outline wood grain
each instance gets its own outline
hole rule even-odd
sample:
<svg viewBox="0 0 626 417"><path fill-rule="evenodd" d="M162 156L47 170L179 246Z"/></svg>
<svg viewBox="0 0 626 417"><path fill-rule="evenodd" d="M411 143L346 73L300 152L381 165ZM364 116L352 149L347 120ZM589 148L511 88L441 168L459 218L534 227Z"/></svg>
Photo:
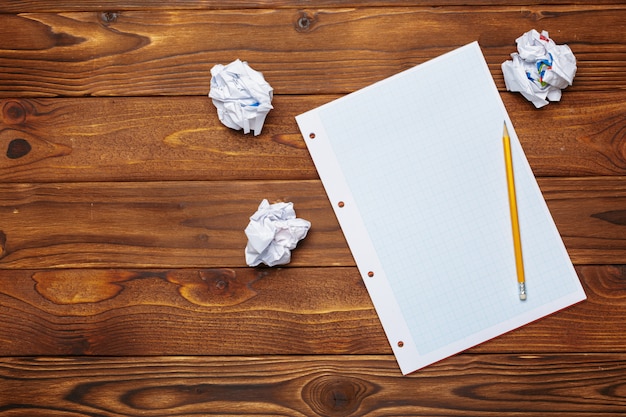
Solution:
<svg viewBox="0 0 626 417"><path fill-rule="evenodd" d="M0 182L28 182L181 180L318 179L317 173L295 122L295 116L339 97L335 95L297 96L278 95L273 101L274 109L268 116L261 135L256 137L224 127L218 120L215 108L207 97L110 98L24 99L0 99L0 150ZM591 94L581 92L566 92L562 101L538 110L518 94L503 92L502 97L510 113L534 173L538 176L626 175L626 90Z"/></svg>
<svg viewBox="0 0 626 417"><path fill-rule="evenodd" d="M300 10L280 9L133 11L105 14L89 12L0 14L0 66L20 71L0 71L0 97L206 95L209 89L210 70L213 65L241 58L263 73L277 94L335 94L353 91L475 40L479 41L496 82L500 88L504 87L500 66L515 49L515 39L530 28L537 26L552 33L558 43L570 44L580 65L571 92L626 89L626 31L622 30L626 19L626 5L601 6L487 7L403 7Z"/></svg>
<svg viewBox="0 0 626 417"><path fill-rule="evenodd" d="M216 109L207 97L116 98L72 99L15 99L1 100L0 149L7 150L0 157L0 181L31 182L72 181L219 180L274 179L317 179L316 170L296 126L295 115L311 106L319 105L323 99L281 96L274 100L274 108L263 127L262 135L257 137L227 128L218 121ZM11 144L18 140L25 140L31 148L21 155L10 152Z"/></svg>
<svg viewBox="0 0 626 417"><path fill-rule="evenodd" d="M0 184L0 227L4 242L0 258L0 268L49 268L126 267L131 268L238 267L245 266L243 252L247 241L243 230L262 199L293 202L298 216L312 222L312 230L293 253L291 266L353 266L354 262L320 181L306 181L249 181L104 183ZM609 177L605 178L543 178L540 182L550 209L572 259L575 264L620 264L626 257L626 236L623 232L626 197L626 177Z"/></svg>
<svg viewBox="0 0 626 417"><path fill-rule="evenodd" d="M176 10L219 9L241 9L270 8L274 9L287 8L308 8L312 6L310 0L230 0L226 2L219 0L142 0L138 2L131 2L123 0L76 0L59 2L54 0L13 0L9 2L0 3L0 13L37 12L90 11L109 13L126 10ZM518 0L498 0L497 3L491 0L466 0L462 2L456 0L315 0L316 8L375 7L420 6L426 7L447 5L456 6L462 3L470 7L496 5L518 5ZM523 5L558 5L562 4L573 5L587 5L588 1L580 0L526 0ZM621 0L597 0L593 3L599 5L622 4Z"/></svg>
<svg viewBox="0 0 626 417"><path fill-rule="evenodd" d="M626 177L615 177L611 180L604 178L558 178L542 179L539 183L551 213L572 258L576 263L583 264L613 263L622 264L626 258L622 245L626 236L624 232L626 224L626 210L624 189L618 184L625 184ZM613 207L602 206L607 203Z"/></svg>
<svg viewBox="0 0 626 417"><path fill-rule="evenodd" d="M0 417L263 415L304 416L619 416L626 408L626 125L626 6L622 0L529 0L465 0L228 0L14 0L0 3ZM296 115L477 39L588 296L587 300L402 378L294 119ZM515 39L529 29L548 30L556 42L569 44L578 59L578 75L561 100L538 111L518 94L505 92L500 65L515 49ZM239 58L249 61L275 88L274 106L258 138L222 127L208 96L211 67ZM249 268L244 265L245 226L262 198L294 202L299 216L313 221L311 232L294 252L292 264L277 268Z"/></svg>
<svg viewBox="0 0 626 417"><path fill-rule="evenodd" d="M311 265L316 266L353 265L353 260L319 181L286 182L282 181L245 182L223 182L99 183L18 184L0 186L1 223L6 243L0 266L4 268L96 267L173 267L216 266L223 267L246 266L243 254L246 243L245 228L263 198L294 202L298 215L315 223L315 229L294 253L292 264L296 266Z"/></svg>
<svg viewBox="0 0 626 417"><path fill-rule="evenodd" d="M196 357L116 358L7 358L0 361L0 407L0 412L13 416L51 415L68 417L85 416L229 415L235 412L239 415L330 416L385 416L392 415L415 416L498 416L507 415L542 416L603 417L620 415L626 405L623 393L623 376L626 371L626 356L622 354L584 355L559 354L555 355L459 355L406 377L400 376L392 356L289 356L200 358Z"/></svg>
<svg viewBox="0 0 626 417"><path fill-rule="evenodd" d="M105 355L109 356L170 355L360 354L392 354L357 268L330 268L262 268L155 270L96 269L76 270L6 270L0 272L0 342L0 356L41 355ZM540 354L556 352L622 352L626 341L626 266L578 266L577 271L588 297L586 301L473 348L471 352Z"/></svg>

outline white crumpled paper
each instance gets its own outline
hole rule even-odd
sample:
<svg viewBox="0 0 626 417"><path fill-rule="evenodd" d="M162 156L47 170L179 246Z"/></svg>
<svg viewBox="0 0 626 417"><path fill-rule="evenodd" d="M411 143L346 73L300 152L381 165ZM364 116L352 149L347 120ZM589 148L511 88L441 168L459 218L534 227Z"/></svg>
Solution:
<svg viewBox="0 0 626 417"><path fill-rule="evenodd" d="M250 221L245 230L248 240L245 251L246 263L251 267L264 263L270 267L289 263L291 259L291 250L295 248L298 242L305 238L311 225L309 221L297 218L291 202L287 203L282 202L270 205L265 198L259 206L257 211L250 217Z"/></svg>
<svg viewBox="0 0 626 417"><path fill-rule="evenodd" d="M511 53L512 61L506 61L501 65L507 90L521 93L525 98L533 103L538 108L545 106L551 101L559 101L561 97L561 90L572 84L577 69L574 54L567 45L557 45L549 36L547 31L538 32L533 29L516 39L518 53Z"/></svg>
<svg viewBox="0 0 626 417"><path fill-rule="evenodd" d="M265 80L261 73L252 69L247 62L238 59L225 66L220 64L214 66L211 70L212 75L209 96L217 109L219 120L226 126L236 130L243 129L246 134L252 130L255 136L260 134L266 116L272 108L273 89Z"/></svg>

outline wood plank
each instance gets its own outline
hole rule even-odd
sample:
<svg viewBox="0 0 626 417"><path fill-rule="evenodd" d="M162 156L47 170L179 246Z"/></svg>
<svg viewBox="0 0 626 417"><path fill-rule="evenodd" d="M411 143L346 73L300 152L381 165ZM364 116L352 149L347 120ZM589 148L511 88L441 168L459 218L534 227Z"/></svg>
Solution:
<svg viewBox="0 0 626 417"><path fill-rule="evenodd" d="M622 387L626 372L626 354L580 355L555 354L550 356L532 355L459 355L406 377L401 376L391 356L312 357L289 356L250 358L233 357L137 358L7 358L0 360L0 393L0 411L9 416L51 415L62 416L231 415L347 416L352 415L383 416L393 415L414 416L434 415L439 416L546 416L599 417L620 415L625 405Z"/></svg>
<svg viewBox="0 0 626 417"><path fill-rule="evenodd" d="M129 181L283 179L318 179L317 173L295 122L295 116L339 97L335 95L303 96L280 95L275 98L261 135L254 137L225 127L218 120L215 108L207 97L109 98L0 99L2 114L0 121L0 182ZM518 94L503 92L502 96L536 176L626 175L626 159L623 152L626 126L626 90L610 92L567 92L562 101L537 110Z"/></svg>
<svg viewBox="0 0 626 417"><path fill-rule="evenodd" d="M497 84L504 88L500 66L515 49L515 39L540 21L542 29L550 31L559 43L570 44L579 61L579 70L572 91L626 89L626 31L620 30L626 20L626 5L601 6L549 6L519 10L519 6L497 7L411 7L299 10L286 9L225 10L126 11L111 15L89 12L0 14L0 66L13 70L0 72L0 97L73 96L205 95L209 89L210 69L216 63L227 63L237 58L249 61L254 68L263 72L277 94L345 93L355 90L470 42L479 40ZM298 23L304 17L308 23Z"/></svg>
<svg viewBox="0 0 626 417"><path fill-rule="evenodd" d="M83 270L0 270L0 356L47 355L234 355L295 354L392 354L388 343L357 269L353 268L263 268L156 270L93 269ZM588 300L475 347L470 351L483 353L622 352L626 343L626 266L577 266L577 272L588 296Z"/></svg>
<svg viewBox="0 0 626 417"><path fill-rule="evenodd" d="M244 251L246 243L245 228L262 199L293 201L298 215L314 222L316 231L308 236L291 260L294 266L353 265L353 261L337 222L319 181L284 182L280 181L254 182L235 182L85 183L29 184L11 184L0 186L0 218L4 239L0 268L99 267L228 267L245 266Z"/></svg>
<svg viewBox="0 0 626 417"><path fill-rule="evenodd" d="M115 267L130 268L245 267L243 251L246 244L245 227L262 199L293 202L298 216L312 222L312 228L306 239L301 242L293 253L291 266L353 266L354 262L320 181L225 181L197 182L115 183L0 184L0 268L13 269ZM626 236L620 226L624 227L624 208L626 204L626 177L602 177L598 178L543 178L540 182L550 209L574 264L621 264L626 257Z"/></svg>
<svg viewBox="0 0 626 417"><path fill-rule="evenodd" d="M139 355L274 354L391 352L356 268L285 268L259 269L244 269L151 271L134 270L1 271L1 323L4 330L0 349L1 355Z"/></svg>
<svg viewBox="0 0 626 417"><path fill-rule="evenodd" d="M193 180L272 179L316 179L317 174L304 142L297 129L295 114L322 103L316 98L280 96L274 100L274 109L267 118L261 136L254 137L228 128L219 122L215 108L208 97L115 98L71 99L13 99L0 101L3 117L0 127L0 146L6 153L0 156L0 181L31 181L36 182L65 181ZM21 140L29 143L25 149L10 151L12 144Z"/></svg>
<svg viewBox="0 0 626 417"><path fill-rule="evenodd" d="M0 3L0 13L49 12L86 11L93 11L106 13L108 11L114 12L132 10L186 10L209 9L240 9L269 8L273 9L288 8L311 8L311 0L231 0L227 2L219 0L142 0L138 2L130 2L126 0L73 0L60 2L56 0L11 0L13 1ZM349 7L366 7L431 6L452 6L465 5L469 7L483 6L516 5L520 2L516 0L466 0L462 1L456 0L345 0L315 0L315 7L320 8ZM584 0L525 0L523 9L536 5L544 6L548 5L573 4L585 5L589 3ZM621 0L595 0L594 5L606 4L622 4Z"/></svg>

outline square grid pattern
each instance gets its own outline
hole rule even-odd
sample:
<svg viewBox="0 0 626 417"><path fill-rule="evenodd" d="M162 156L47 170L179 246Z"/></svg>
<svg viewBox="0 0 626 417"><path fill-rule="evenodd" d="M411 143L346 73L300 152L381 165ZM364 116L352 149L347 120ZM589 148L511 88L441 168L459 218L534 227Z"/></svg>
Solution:
<svg viewBox="0 0 626 417"><path fill-rule="evenodd" d="M316 110L344 181L348 186L370 240L419 354L439 358L445 357L451 348L466 348L565 306L564 299L584 297L580 284L512 127L478 45L474 43L323 106ZM507 120L511 134L529 300L520 301L518 295L502 141L503 124ZM321 175L324 183L334 179Z"/></svg>

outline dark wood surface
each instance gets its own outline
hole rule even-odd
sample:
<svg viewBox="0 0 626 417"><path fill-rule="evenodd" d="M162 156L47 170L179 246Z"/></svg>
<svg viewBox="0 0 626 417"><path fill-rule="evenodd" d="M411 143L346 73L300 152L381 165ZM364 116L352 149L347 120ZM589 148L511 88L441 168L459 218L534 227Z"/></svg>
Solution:
<svg viewBox="0 0 626 417"><path fill-rule="evenodd" d="M337 416L617 416L626 414L626 4L617 0L583 1L455 1L305 0L63 1L40 0L0 2L0 416L184 416L229 415ZM480 42L492 73L588 297L587 301L406 376L402 377L295 122L296 115L476 39ZM515 49L515 38L529 29L548 30L557 43L568 43L579 60L575 84L564 91L562 101L538 110L517 94L505 92L500 65ZM275 88L274 106L260 136L245 135L222 126L208 97L211 66L238 58L249 61ZM289 265L275 268L247 268L243 255L246 239L243 229L262 198L294 202L298 215L314 223L309 236L298 246Z"/></svg>

